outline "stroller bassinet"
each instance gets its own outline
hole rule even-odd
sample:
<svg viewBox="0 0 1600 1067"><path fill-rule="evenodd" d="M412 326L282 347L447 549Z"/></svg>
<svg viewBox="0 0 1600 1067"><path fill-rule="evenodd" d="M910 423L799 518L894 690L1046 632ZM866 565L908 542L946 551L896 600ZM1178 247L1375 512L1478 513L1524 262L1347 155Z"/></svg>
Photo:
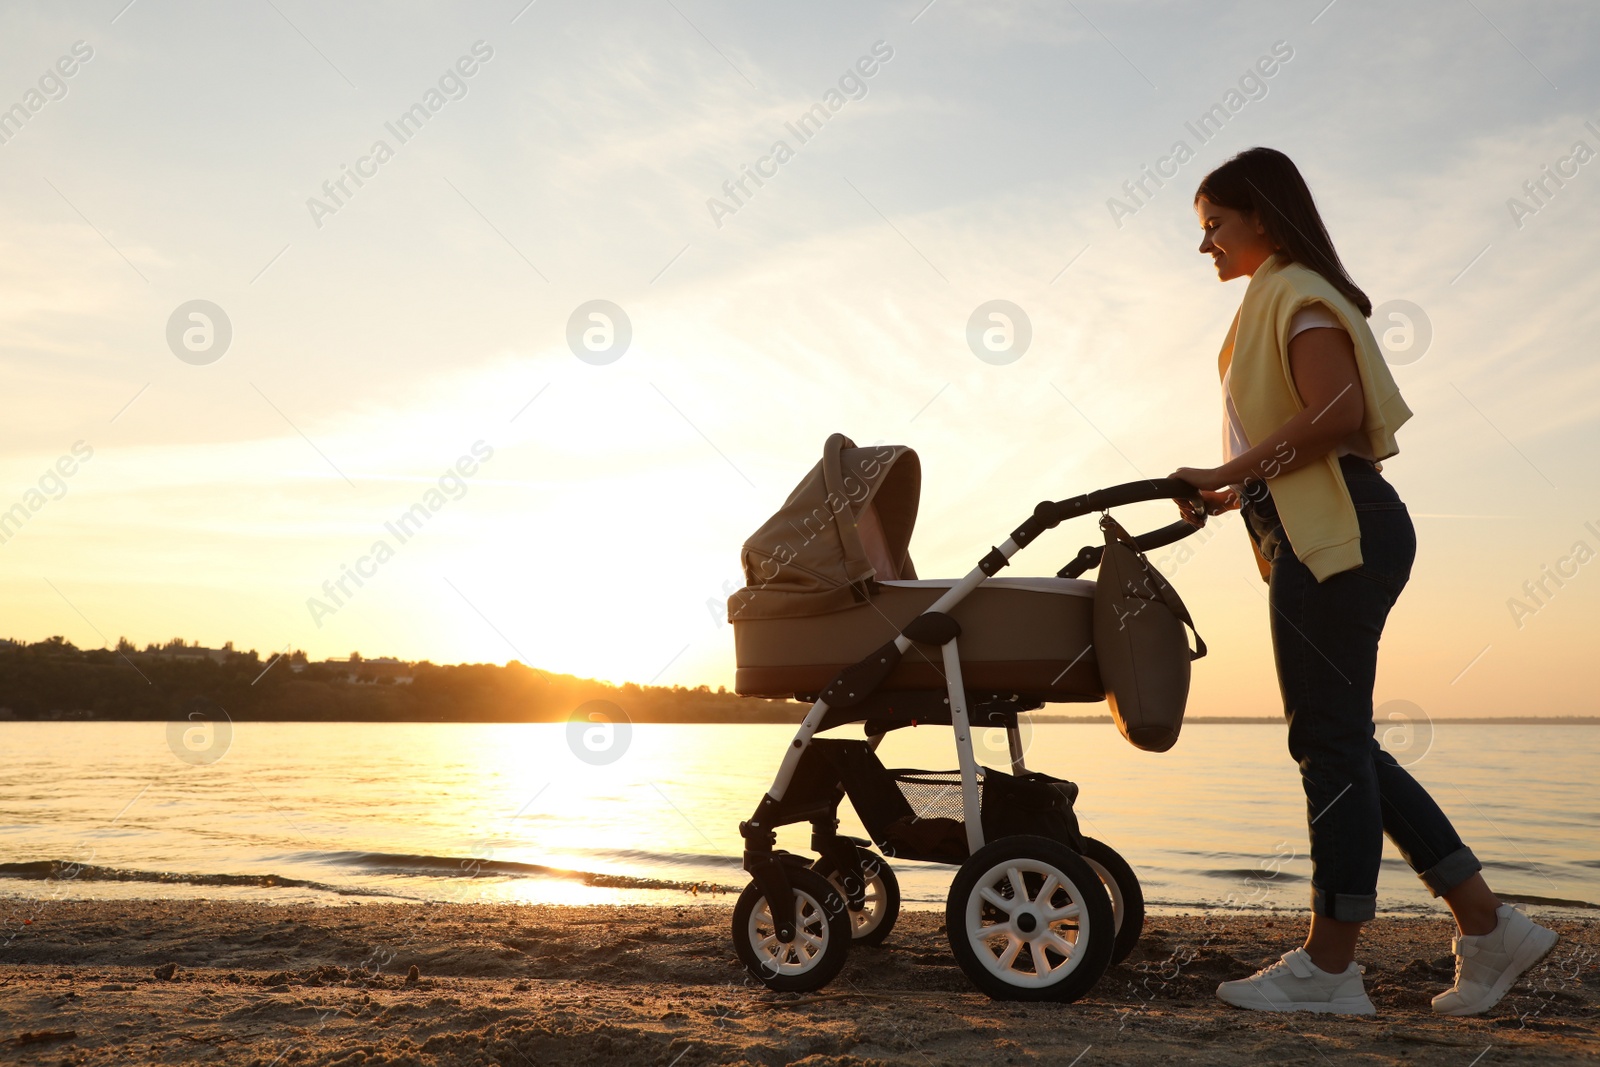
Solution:
<svg viewBox="0 0 1600 1067"><path fill-rule="evenodd" d="M1093 651L1093 582L1059 578L994 578L971 592L949 615L961 626L963 678L971 689L1008 691L1038 703L1099 701L1104 699ZM734 621L737 670L734 689L740 694L772 697L815 695L866 651L888 642L957 583L953 580L880 581L870 599L832 614ZM946 683L936 659L923 653L906 656L883 684L890 690L944 690Z"/></svg>
<svg viewBox="0 0 1600 1067"><path fill-rule="evenodd" d="M842 434L828 439L823 458L773 517L745 543L742 556L748 584L728 599L736 647L735 692L752 696L813 696L866 652L890 640L956 584L956 580L918 580L908 550L920 496L920 465L915 452L903 446L857 447ZM970 688L1003 690L1032 702L1097 702L1105 699L1093 651L1093 582L1059 576L1052 578L994 578L973 590L949 614L961 625L963 676ZM919 650L904 658L882 686L891 690L944 690L947 682L937 661Z"/></svg>

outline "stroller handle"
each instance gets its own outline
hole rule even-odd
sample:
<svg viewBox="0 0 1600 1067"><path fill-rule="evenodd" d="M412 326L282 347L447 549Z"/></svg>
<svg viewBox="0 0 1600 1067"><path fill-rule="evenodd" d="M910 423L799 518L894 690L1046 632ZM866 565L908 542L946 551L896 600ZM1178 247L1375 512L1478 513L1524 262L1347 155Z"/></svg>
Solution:
<svg viewBox="0 0 1600 1067"><path fill-rule="evenodd" d="M1202 526L1181 519L1174 523L1132 538L1140 553L1174 543L1196 532ZM1085 545L1072 560L1057 572L1057 577L1076 578L1086 571L1099 565L1104 551L1104 545Z"/></svg>
<svg viewBox="0 0 1600 1067"><path fill-rule="evenodd" d="M1043 502L1035 508L1035 516L1045 509L1053 509L1056 523L1094 511L1101 511L1141 501L1159 499L1188 499L1203 506L1205 502L1198 489L1182 479L1169 478L1135 481L1103 489L1058 502Z"/></svg>
<svg viewBox="0 0 1600 1067"><path fill-rule="evenodd" d="M1199 524L1183 520L1138 536L1134 540L1140 551L1162 547L1187 537L1204 525L1205 501L1198 489L1184 480L1169 478L1165 479L1149 479L1121 484L1060 501L1043 501L1037 505L1032 516L1011 535L1019 548L1030 542L1040 534L1072 518L1137 502L1160 499L1187 499L1198 505ZM1080 550L1076 557L1058 572L1058 576L1075 578L1100 562L1103 546L1089 545Z"/></svg>

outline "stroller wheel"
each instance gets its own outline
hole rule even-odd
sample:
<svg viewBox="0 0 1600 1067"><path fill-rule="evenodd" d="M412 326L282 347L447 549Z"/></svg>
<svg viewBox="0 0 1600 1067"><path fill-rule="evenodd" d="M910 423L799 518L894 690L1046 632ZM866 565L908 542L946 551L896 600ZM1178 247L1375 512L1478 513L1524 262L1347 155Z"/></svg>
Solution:
<svg viewBox="0 0 1600 1067"><path fill-rule="evenodd" d="M1111 965L1120 964L1131 954L1141 935L1145 916L1145 905L1141 887L1135 872L1119 853L1099 840L1085 837L1083 857L1105 885L1112 899L1116 935Z"/></svg>
<svg viewBox="0 0 1600 1067"><path fill-rule="evenodd" d="M770 907L759 885L753 880L740 895L733 912L732 931L737 954L751 974L771 990L783 992L805 992L823 987L839 973L845 963L851 939L851 920L842 895L820 875L805 867L792 867L786 871L794 892L796 936L787 944L778 940Z"/></svg>
<svg viewBox="0 0 1600 1067"><path fill-rule="evenodd" d="M1001 837L982 848L963 863L951 886L946 913L947 934L958 963L973 983L995 1000L1074 1001L1089 991L1109 966L1115 935L1111 898L1088 863L1077 853L1055 840L1030 835Z"/></svg>
<svg viewBox="0 0 1600 1067"><path fill-rule="evenodd" d="M857 855L867 878L863 891L863 906L858 910L846 910L851 923L854 943L861 945L879 945L886 939L897 920L901 900L897 879L889 865L883 858L865 849L857 848ZM813 863L811 869L826 878L848 904L849 895L846 880L855 876L840 873L825 855Z"/></svg>

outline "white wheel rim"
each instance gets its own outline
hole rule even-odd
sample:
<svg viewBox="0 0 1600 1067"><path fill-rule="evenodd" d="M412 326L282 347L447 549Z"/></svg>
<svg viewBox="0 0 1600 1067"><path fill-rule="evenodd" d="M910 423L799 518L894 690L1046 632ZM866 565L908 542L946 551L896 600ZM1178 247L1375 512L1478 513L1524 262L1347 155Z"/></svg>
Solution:
<svg viewBox="0 0 1600 1067"><path fill-rule="evenodd" d="M849 910L848 905L849 898L842 874L836 872L829 875L828 880L847 903L847 914L851 921L853 938L863 938L878 928L884 918L886 893L880 875L875 874L867 881L863 893L863 902L860 910Z"/></svg>
<svg viewBox="0 0 1600 1067"><path fill-rule="evenodd" d="M1105 867L1091 858L1085 855L1085 859L1108 890L1113 904L1114 930L1119 933L1123 925L1126 908L1125 898L1120 885Z"/></svg>
<svg viewBox="0 0 1600 1067"><path fill-rule="evenodd" d="M966 907L966 929L968 940L980 963L992 974L1013 987L1040 988L1057 984L1077 969L1092 931L1081 891L1064 873L1045 861L1021 858L999 862L983 874L969 894ZM990 905L1000 914L985 916L985 904Z"/></svg>
<svg viewBox="0 0 1600 1067"><path fill-rule="evenodd" d="M778 940L769 902L763 897L752 911L747 924L747 938L761 963L764 972L770 975L793 975L804 974L819 964L827 950L830 933L827 915L813 896L795 889L796 915L794 940L787 943Z"/></svg>

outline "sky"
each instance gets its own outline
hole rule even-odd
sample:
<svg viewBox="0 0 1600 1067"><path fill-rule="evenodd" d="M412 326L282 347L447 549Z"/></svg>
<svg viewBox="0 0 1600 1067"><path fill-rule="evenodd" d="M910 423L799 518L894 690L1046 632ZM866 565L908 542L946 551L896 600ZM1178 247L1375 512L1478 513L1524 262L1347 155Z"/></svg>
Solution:
<svg viewBox="0 0 1600 1067"><path fill-rule="evenodd" d="M301 0L216 3L8 3L1 20L0 153L0 510L22 505L0 544L6 635L31 642L59 633L83 647L184 639L212 646L529 665L617 682L732 686L734 644L721 604L742 583L738 549L817 460L829 433L914 447L925 475L912 555L923 576L961 575L1041 501L1222 460L1217 351L1245 283L1219 284L1199 245L1191 194L1206 171L1252 144L1285 150L1305 173L1346 266L1387 317L1393 374L1414 414L1384 470L1416 522L1419 556L1384 634L1376 698L1447 715L1594 714L1600 586L1600 368L1592 356L1600 319L1600 12L1586 4L1041 2L749 5L694 1L317 4ZM1265 594L1237 514L1214 520L1182 561L1157 552L1212 651L1196 665L1190 714L1278 713ZM991 299L1022 308L1033 338L1010 362L978 358L967 320ZM1051 574L1097 532L1086 517L1031 545L1007 573ZM1132 529L1167 525L1177 510L1167 501L1119 511Z"/></svg>

